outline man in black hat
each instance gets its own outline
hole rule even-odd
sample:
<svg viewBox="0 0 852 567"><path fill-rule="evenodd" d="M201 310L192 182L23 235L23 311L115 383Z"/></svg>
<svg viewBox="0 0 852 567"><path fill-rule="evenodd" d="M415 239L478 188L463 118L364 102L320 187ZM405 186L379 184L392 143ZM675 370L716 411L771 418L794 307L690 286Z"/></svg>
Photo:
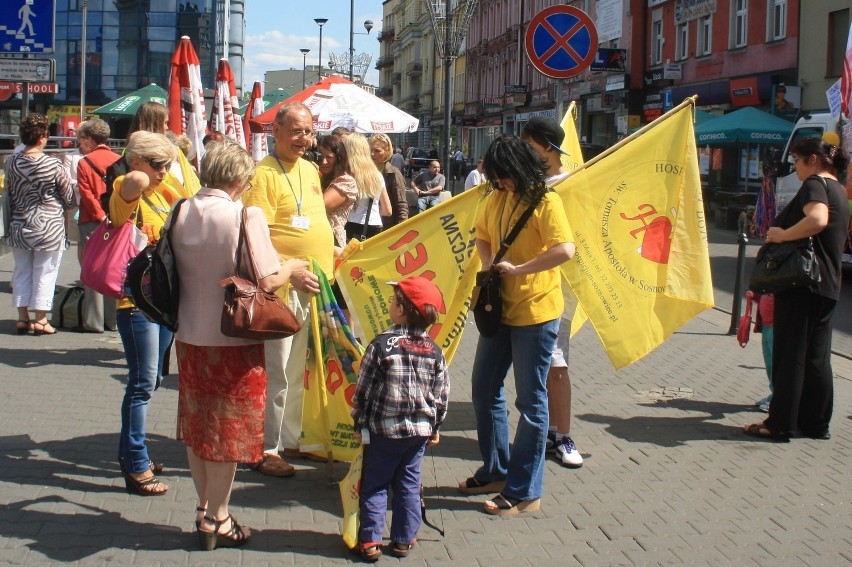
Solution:
<svg viewBox="0 0 852 567"><path fill-rule="evenodd" d="M548 405L550 421L546 448L548 452L553 452L563 465L570 468L580 468L583 464L583 459L570 434L571 412L571 385L568 370L568 351L571 322L577 303L575 296L562 285L565 298L565 310L560 320L560 327L547 378ZM566 134L555 120L543 117L534 117L524 126L521 137L532 146L541 158L546 162L548 169L545 183L552 187L568 174L561 161L562 155L569 155L560 148Z"/></svg>

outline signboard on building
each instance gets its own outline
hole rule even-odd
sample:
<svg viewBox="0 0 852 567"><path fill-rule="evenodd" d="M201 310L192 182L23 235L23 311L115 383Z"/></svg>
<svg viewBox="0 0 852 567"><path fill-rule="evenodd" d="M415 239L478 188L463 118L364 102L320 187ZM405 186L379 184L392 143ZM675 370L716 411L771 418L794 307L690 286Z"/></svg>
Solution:
<svg viewBox="0 0 852 567"><path fill-rule="evenodd" d="M605 88L606 93L607 92L626 89L627 87L627 76L623 74L618 75L612 75L608 76Z"/></svg>
<svg viewBox="0 0 852 567"><path fill-rule="evenodd" d="M4 81L0 81L0 101L5 101L17 94L23 92L23 83ZM29 94L55 94L59 92L59 86L55 83L37 83L27 82Z"/></svg>
<svg viewBox="0 0 852 567"><path fill-rule="evenodd" d="M597 30L598 38L598 42L602 43L622 37L623 0L598 0L595 7L595 26Z"/></svg>
<svg viewBox="0 0 852 567"><path fill-rule="evenodd" d="M8 58L0 58L0 80L26 82L51 82L55 81L55 61L47 59L30 59Z"/></svg>
<svg viewBox="0 0 852 567"><path fill-rule="evenodd" d="M3 7L0 11L0 52L13 53L50 53L54 52L55 20L55 0L2 0Z"/></svg>
<svg viewBox="0 0 852 567"><path fill-rule="evenodd" d="M494 113L502 111L502 101L500 97L484 97L482 104L484 113Z"/></svg>
<svg viewBox="0 0 852 567"><path fill-rule="evenodd" d="M675 3L675 20L676 24L680 24L715 13L717 0L677 0Z"/></svg>
<svg viewBox="0 0 852 567"><path fill-rule="evenodd" d="M619 49L599 48L593 61L590 66L590 70L595 71L603 71L624 73L626 71L627 49Z"/></svg>
<svg viewBox="0 0 852 567"><path fill-rule="evenodd" d="M666 63L663 68L663 78L669 80L680 80L682 77L682 64L678 63Z"/></svg>

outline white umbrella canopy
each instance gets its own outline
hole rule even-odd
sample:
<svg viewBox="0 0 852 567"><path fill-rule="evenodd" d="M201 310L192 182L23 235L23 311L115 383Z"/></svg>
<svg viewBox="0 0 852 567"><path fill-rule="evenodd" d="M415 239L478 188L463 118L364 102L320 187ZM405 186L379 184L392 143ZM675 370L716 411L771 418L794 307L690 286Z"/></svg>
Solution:
<svg viewBox="0 0 852 567"><path fill-rule="evenodd" d="M361 133L395 133L412 132L417 131L419 120L381 99L369 93L347 79L337 76L330 76L311 86L276 105L250 121L251 132L271 133L274 120L280 106L294 102L302 102L310 109L314 119L315 130L319 132L328 132L339 126Z"/></svg>

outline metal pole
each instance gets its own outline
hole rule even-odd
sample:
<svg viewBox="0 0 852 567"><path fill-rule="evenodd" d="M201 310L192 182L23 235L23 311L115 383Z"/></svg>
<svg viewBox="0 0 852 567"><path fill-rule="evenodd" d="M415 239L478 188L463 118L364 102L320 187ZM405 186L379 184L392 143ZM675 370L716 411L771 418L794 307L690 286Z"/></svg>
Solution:
<svg viewBox="0 0 852 567"><path fill-rule="evenodd" d="M86 75L87 53L87 14L88 0L82 0L82 36L81 34L82 46L81 75L80 98L80 123L86 119L86 113L85 109L86 105Z"/></svg>
<svg viewBox="0 0 852 567"><path fill-rule="evenodd" d="M563 115L563 84L561 79L557 79L555 91L556 103L555 110L556 108L556 121L561 122Z"/></svg>
<svg viewBox="0 0 852 567"><path fill-rule="evenodd" d="M442 146L442 154L445 160L443 164L445 179L450 179L450 168L451 162L450 149L451 93L450 86L452 66L452 58L449 52L451 45L451 0L446 0L445 5L445 16L446 20L445 35L445 46L444 51L445 59L444 82L444 128Z"/></svg>
<svg viewBox="0 0 852 567"><path fill-rule="evenodd" d="M301 48L300 51L302 52L303 56L303 82L302 89L304 90L306 87L306 58L307 52L308 54L310 50L306 48Z"/></svg>
<svg viewBox="0 0 852 567"><path fill-rule="evenodd" d="M746 246L748 242L747 234L741 233L737 236L738 249L733 301L730 326L728 334L733 335L737 334L739 320L741 313L741 303L743 271Z"/></svg>
<svg viewBox="0 0 852 567"><path fill-rule="evenodd" d="M29 86L30 82L24 81L22 84L22 100L21 117L23 118L27 116L29 112L30 98ZM25 52L23 56L24 59L28 59L30 54Z"/></svg>
<svg viewBox="0 0 852 567"><path fill-rule="evenodd" d="M354 47L354 0L350 0L350 26L349 49L349 80L353 82L353 66L355 50Z"/></svg>
<svg viewBox="0 0 852 567"><path fill-rule="evenodd" d="M319 44L318 63L318 81L322 81L322 32L324 24L326 24L328 20L327 18L315 18L314 20L320 28Z"/></svg>

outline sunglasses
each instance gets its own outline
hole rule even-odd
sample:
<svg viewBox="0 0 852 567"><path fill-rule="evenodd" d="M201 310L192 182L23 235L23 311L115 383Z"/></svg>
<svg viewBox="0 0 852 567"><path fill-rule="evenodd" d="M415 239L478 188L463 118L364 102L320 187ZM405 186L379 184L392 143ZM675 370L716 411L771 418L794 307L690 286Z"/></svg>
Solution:
<svg viewBox="0 0 852 567"><path fill-rule="evenodd" d="M169 170L171 166L171 160L161 160L153 158L142 158L156 171L165 170Z"/></svg>

